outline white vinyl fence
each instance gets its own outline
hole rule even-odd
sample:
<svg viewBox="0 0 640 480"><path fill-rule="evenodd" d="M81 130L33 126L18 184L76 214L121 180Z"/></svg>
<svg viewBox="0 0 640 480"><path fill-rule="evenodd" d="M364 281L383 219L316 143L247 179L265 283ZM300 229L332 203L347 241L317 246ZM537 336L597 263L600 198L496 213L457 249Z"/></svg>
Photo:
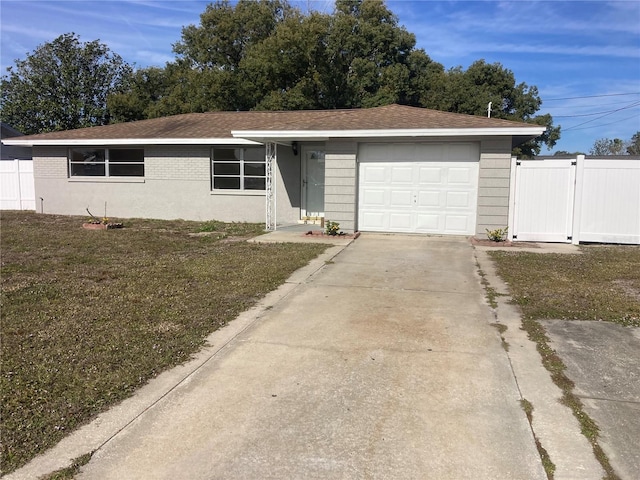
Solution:
<svg viewBox="0 0 640 480"><path fill-rule="evenodd" d="M515 241L562 242L577 244L581 242L640 244L640 157L587 157L580 155L573 159L541 158L530 160L512 159L510 202L509 238Z"/></svg>
<svg viewBox="0 0 640 480"><path fill-rule="evenodd" d="M36 205L34 183L33 164L33 160L3 160L0 161L0 210L35 210Z"/></svg>

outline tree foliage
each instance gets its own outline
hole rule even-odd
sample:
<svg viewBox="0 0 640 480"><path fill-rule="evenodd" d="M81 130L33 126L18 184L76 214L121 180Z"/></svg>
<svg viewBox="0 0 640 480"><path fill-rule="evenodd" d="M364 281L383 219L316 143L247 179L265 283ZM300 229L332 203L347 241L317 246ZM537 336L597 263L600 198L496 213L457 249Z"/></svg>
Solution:
<svg viewBox="0 0 640 480"><path fill-rule="evenodd" d="M590 155L598 156L615 155L640 155L640 130L633 135L631 139L627 141L617 138L612 139L606 138L601 138L595 141L590 151Z"/></svg>
<svg viewBox="0 0 640 480"><path fill-rule="evenodd" d="M465 70L460 66L446 70L422 49L417 49L415 36L400 25L397 17L382 0L336 0L334 12L330 14L312 11L304 14L285 0L239 0L233 5L227 0L219 0L209 5L201 15L199 24L183 27L181 40L174 44L175 60L162 68L145 68L127 75L123 64L119 66L122 75L113 78L108 100L108 113L94 113L90 121L94 124L110 120L121 122L181 113L221 110L285 110L371 107L397 103L465 114L486 116L491 101L491 117L543 125L548 129L542 137L519 147L514 153L529 156L539 153L542 142L551 148L559 138L560 128L554 127L551 115L536 115L542 104L537 87L517 82L513 73L499 64L478 60ZM36 105L41 118L51 118L46 108ZM55 120L55 126L39 126L39 131L56 128L62 122ZM61 128L84 126L66 122ZM55 62L55 58L43 58L43 64ZM63 36L66 42L78 40ZM74 91L68 97L80 98ZM102 102L104 97L95 95Z"/></svg>
<svg viewBox="0 0 640 480"><path fill-rule="evenodd" d="M492 117L543 125L548 129L542 138L519 147L516 153L527 156L539 153L541 142L553 147L560 134L550 115L535 115L542 103L536 87L517 82L512 72L498 63L489 64L480 59L465 70L460 66L446 71L442 65L432 60L424 50L416 49L415 36L398 23L398 19L382 0L337 0L333 14L314 12L303 14L283 0L239 0L234 6L225 0L209 5L201 16L199 24L183 28L181 40L174 45L176 60L165 67L166 82L154 99L149 82L135 78L129 91L112 103L120 107L116 116L120 120L197 111L269 109L275 110L355 108L398 103L472 115L486 115L488 102L492 103ZM126 105L131 105L130 116L126 112Z"/></svg>
<svg viewBox="0 0 640 480"><path fill-rule="evenodd" d="M632 155L640 155L640 131L637 131L632 137L628 143L627 148L627 154Z"/></svg>
<svg viewBox="0 0 640 480"><path fill-rule="evenodd" d="M131 71L130 66L98 40L82 43L74 33L60 35L53 41L40 46L24 60L17 60L14 68L9 66L7 75L3 76L1 81L0 108L3 121L26 134L71 129L109 123L110 118L107 106L107 96L122 89Z"/></svg>

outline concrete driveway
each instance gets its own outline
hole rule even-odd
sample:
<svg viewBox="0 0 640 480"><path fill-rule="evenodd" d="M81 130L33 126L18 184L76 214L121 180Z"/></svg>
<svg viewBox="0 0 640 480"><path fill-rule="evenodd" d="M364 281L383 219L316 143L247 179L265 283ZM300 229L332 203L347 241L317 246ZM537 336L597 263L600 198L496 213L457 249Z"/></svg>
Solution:
<svg viewBox="0 0 640 480"><path fill-rule="evenodd" d="M473 251L466 239L408 236L363 235L310 277L298 285L184 381L97 450L78 478L123 479L380 478L495 478L546 479L529 425L520 405L520 396L512 371L478 281Z"/></svg>
<svg viewBox="0 0 640 480"><path fill-rule="evenodd" d="M640 451L638 447L640 440L640 328L626 327L608 322L547 320L539 322L544 326L553 349L559 354L567 368L566 374L575 384L574 393L582 400L584 411L600 426L599 442L615 471L621 479L631 480L640 478Z"/></svg>

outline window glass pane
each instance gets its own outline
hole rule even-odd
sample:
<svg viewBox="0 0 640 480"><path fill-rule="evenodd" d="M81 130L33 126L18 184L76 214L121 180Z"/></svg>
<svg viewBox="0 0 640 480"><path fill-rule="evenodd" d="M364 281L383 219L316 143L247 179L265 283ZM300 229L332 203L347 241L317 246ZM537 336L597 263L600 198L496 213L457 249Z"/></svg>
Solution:
<svg viewBox="0 0 640 480"><path fill-rule="evenodd" d="M240 163L219 163L215 162L214 165L214 175L240 175Z"/></svg>
<svg viewBox="0 0 640 480"><path fill-rule="evenodd" d="M144 149L109 149L109 162L135 162L144 163Z"/></svg>
<svg viewBox="0 0 640 480"><path fill-rule="evenodd" d="M72 161L88 163L105 163L105 149L71 149L70 157Z"/></svg>
<svg viewBox="0 0 640 480"><path fill-rule="evenodd" d="M240 177L214 177L214 189L240 189Z"/></svg>
<svg viewBox="0 0 640 480"><path fill-rule="evenodd" d="M215 148L213 151L213 157L214 161L225 160L240 160L240 149L233 149Z"/></svg>
<svg viewBox="0 0 640 480"><path fill-rule="evenodd" d="M265 162L265 149L262 147L255 148L244 148L244 161L260 161Z"/></svg>
<svg viewBox="0 0 640 480"><path fill-rule="evenodd" d="M265 190L266 185L265 178L257 178L245 177L244 182L244 190Z"/></svg>
<svg viewBox="0 0 640 480"><path fill-rule="evenodd" d="M109 164L109 172L110 176L144 176L144 164Z"/></svg>
<svg viewBox="0 0 640 480"><path fill-rule="evenodd" d="M245 166L244 174L251 176L266 176L266 168L264 163L245 163L244 168Z"/></svg>
<svg viewBox="0 0 640 480"><path fill-rule="evenodd" d="M105 176L105 163L71 163L70 168L70 172L71 176Z"/></svg>

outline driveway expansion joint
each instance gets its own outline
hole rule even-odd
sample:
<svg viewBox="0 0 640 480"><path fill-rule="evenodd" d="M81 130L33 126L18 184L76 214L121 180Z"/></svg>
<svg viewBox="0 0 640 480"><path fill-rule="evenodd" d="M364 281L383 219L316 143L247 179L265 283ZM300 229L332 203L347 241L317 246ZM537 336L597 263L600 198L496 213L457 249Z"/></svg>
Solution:
<svg viewBox="0 0 640 480"><path fill-rule="evenodd" d="M532 433L546 451L550 459L555 465L554 478L559 479L579 478L583 480L599 480L604 477L604 470L596 458L591 444L581 432L581 428L571 409L562 403L563 392L553 382L550 374L542 364L542 359L534 342L528 338L526 331L522 327L522 315L517 305L510 303L510 294L496 297L497 306L495 312L497 321L508 328L500 334L511 347L506 353L522 399L530 403L533 407L531 425ZM478 266L484 274L479 282L498 291L509 292L508 287L497 274L493 261L488 255L486 249L476 248L474 255Z"/></svg>

